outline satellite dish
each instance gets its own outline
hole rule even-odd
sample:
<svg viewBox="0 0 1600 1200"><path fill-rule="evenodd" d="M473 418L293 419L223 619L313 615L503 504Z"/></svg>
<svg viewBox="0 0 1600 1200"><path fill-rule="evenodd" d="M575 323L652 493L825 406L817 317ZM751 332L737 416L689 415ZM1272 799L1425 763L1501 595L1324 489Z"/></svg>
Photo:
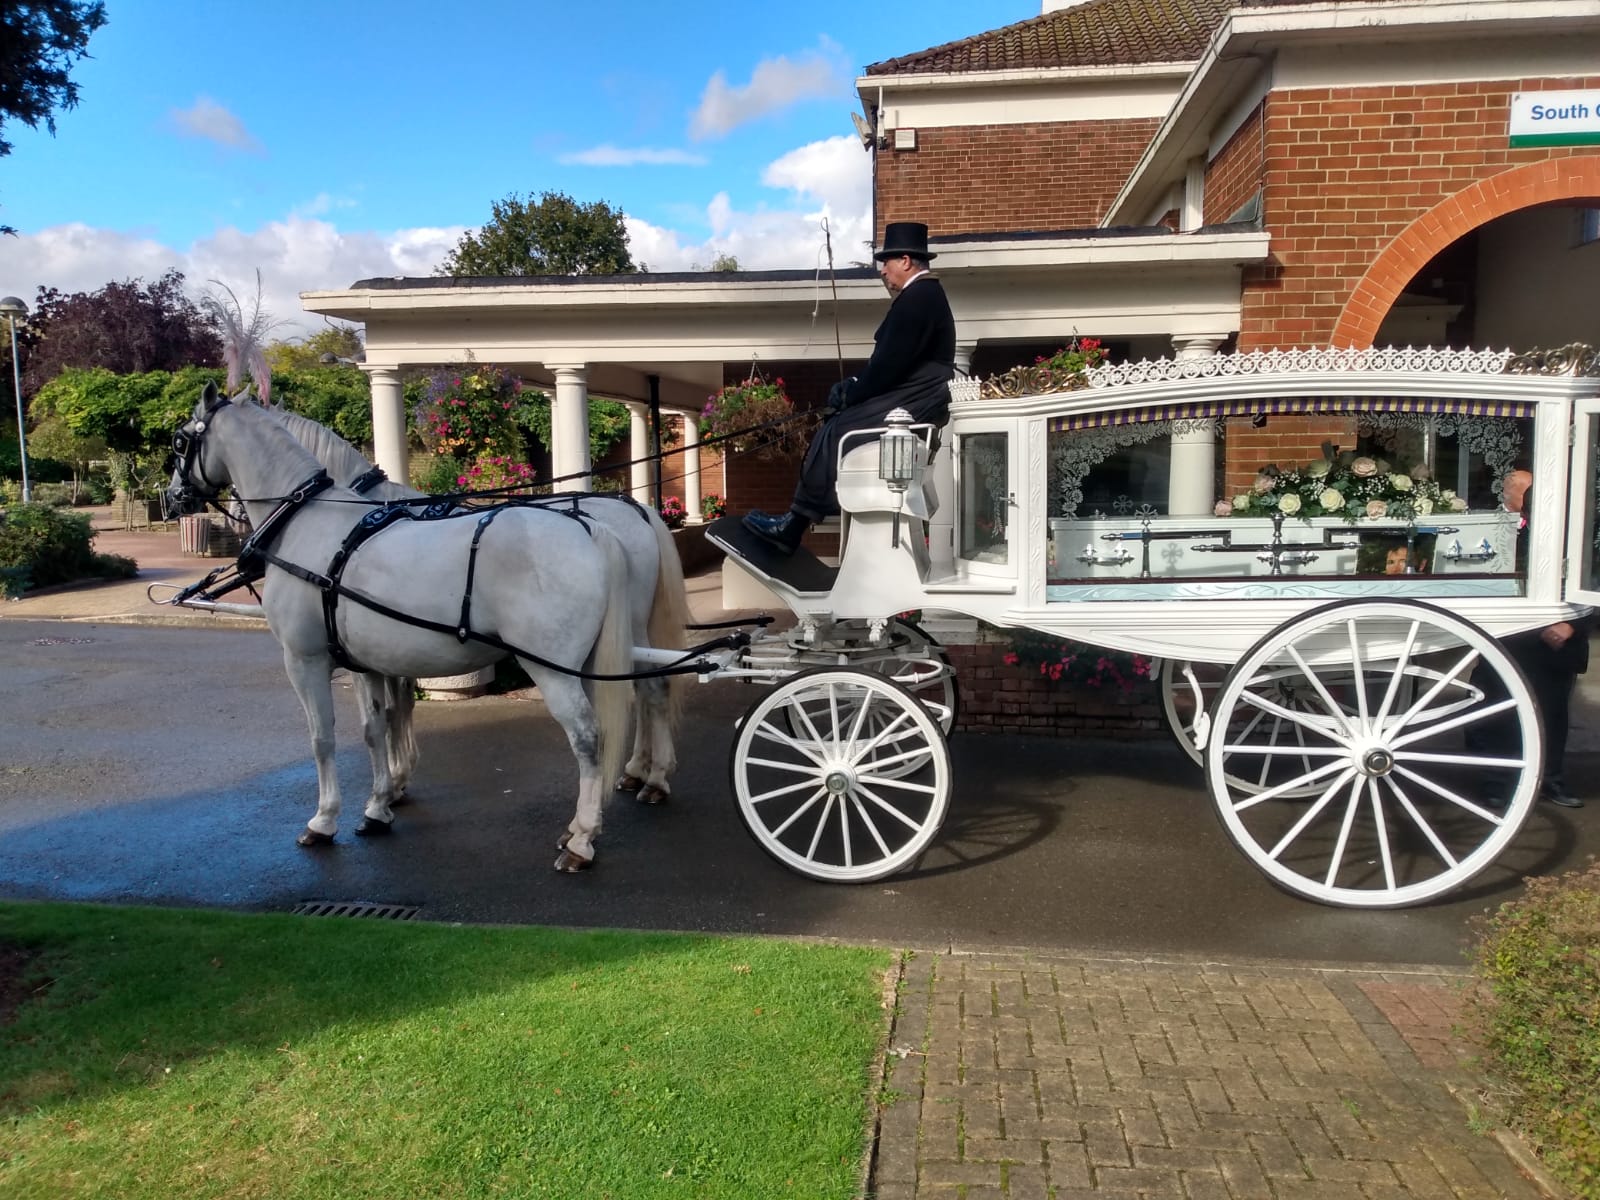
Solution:
<svg viewBox="0 0 1600 1200"><path fill-rule="evenodd" d="M873 128L860 112L852 110L850 115L856 131L862 142L864 148L871 148L875 139L875 134Z"/></svg>

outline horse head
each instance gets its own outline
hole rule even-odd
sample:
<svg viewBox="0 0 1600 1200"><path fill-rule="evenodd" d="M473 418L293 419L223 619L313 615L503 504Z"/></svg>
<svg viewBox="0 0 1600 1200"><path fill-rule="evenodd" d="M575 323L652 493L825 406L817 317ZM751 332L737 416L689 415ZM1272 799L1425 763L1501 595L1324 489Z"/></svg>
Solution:
<svg viewBox="0 0 1600 1200"><path fill-rule="evenodd" d="M208 473L204 461L205 435L216 411L233 402L221 394L214 383L207 382L189 420L174 433L172 442L174 458L173 471L165 497L168 510L176 512L190 511L213 499L229 482L224 468L214 462Z"/></svg>

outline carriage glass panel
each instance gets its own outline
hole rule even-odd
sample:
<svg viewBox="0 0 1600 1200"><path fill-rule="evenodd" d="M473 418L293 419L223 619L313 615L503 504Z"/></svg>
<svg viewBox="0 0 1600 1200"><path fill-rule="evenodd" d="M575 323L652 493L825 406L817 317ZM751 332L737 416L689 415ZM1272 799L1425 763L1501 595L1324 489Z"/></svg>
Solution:
<svg viewBox="0 0 1600 1200"><path fill-rule="evenodd" d="M1600 518L1600 440L1600 398L1579 399L1574 406L1571 487L1568 503L1566 600L1573 603L1600 605Z"/></svg>
<svg viewBox="0 0 1600 1200"><path fill-rule="evenodd" d="M978 564L1006 564L1009 560L1009 528L1011 488L1009 478L1009 435L1003 431L964 434L960 439L957 468L960 499L957 553L961 559Z"/></svg>
<svg viewBox="0 0 1600 1200"><path fill-rule="evenodd" d="M1532 444L1531 406L1436 397L1294 395L1093 412L1051 420L1048 451L1049 539L1047 569L1051 599L1117 599L1183 596L1368 595L1394 588L1415 596L1520 595L1525 572L1518 555L1518 519L1501 505L1501 481Z"/></svg>

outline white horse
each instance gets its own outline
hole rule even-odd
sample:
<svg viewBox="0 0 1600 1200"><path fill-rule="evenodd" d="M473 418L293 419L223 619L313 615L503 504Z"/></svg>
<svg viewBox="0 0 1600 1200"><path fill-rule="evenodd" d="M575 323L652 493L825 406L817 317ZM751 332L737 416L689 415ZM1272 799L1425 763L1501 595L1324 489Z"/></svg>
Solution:
<svg viewBox="0 0 1600 1200"><path fill-rule="evenodd" d="M669 529L653 509L619 495L559 494L536 499L536 503L575 512L606 527L623 545L630 576L629 597L635 647L683 648L689 612L681 561ZM633 751L616 786L647 804L665 803L671 795L670 776L676 765L674 738L680 677L636 679ZM376 502L422 499L427 494L383 478L374 483L374 465L352 445L321 423L271 406L266 410L327 469L336 484L348 487L359 483L361 494ZM363 718L382 706L394 800L402 798L419 756L412 729L414 681L366 673L355 677Z"/></svg>
<svg viewBox="0 0 1600 1200"><path fill-rule="evenodd" d="M349 549L371 507L355 492L331 486L318 461L259 405L227 401L208 384L190 419L173 438L177 461L168 495L177 503L192 493L209 499L230 485L245 502L266 564L263 609L309 723L319 788L317 811L299 840L302 845L328 844L337 832L340 798L335 763L331 678L337 653L386 676L423 677L471 672L514 652L566 734L579 764L578 801L555 864L558 870L578 870L592 862L606 783L620 766L627 723L627 687L606 677L627 677L633 665L624 547L608 529L538 508L516 506L422 520L397 519ZM383 743L368 738L375 783L358 835L388 833L393 820Z"/></svg>

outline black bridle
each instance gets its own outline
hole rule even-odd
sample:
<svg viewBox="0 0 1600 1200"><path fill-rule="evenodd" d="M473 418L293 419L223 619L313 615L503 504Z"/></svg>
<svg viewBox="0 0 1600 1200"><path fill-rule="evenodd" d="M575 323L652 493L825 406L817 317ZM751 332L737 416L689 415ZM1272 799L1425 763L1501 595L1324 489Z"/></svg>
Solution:
<svg viewBox="0 0 1600 1200"><path fill-rule="evenodd" d="M196 500L214 505L223 486L215 484L205 475L201 461L202 442L210 418L223 407L232 404L228 398L222 398L203 417L193 418L173 433L172 444L176 471L182 487L173 498L183 507Z"/></svg>

